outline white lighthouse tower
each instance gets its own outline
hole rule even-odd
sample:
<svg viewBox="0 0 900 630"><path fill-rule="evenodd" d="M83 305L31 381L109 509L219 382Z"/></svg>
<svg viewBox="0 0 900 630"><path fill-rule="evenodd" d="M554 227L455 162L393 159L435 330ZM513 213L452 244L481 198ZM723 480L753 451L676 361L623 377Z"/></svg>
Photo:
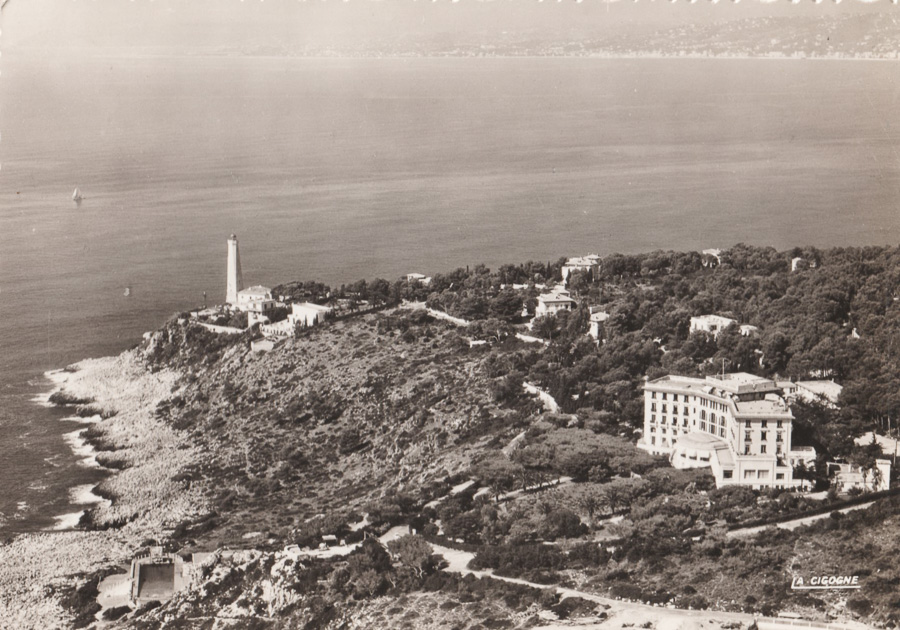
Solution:
<svg viewBox="0 0 900 630"><path fill-rule="evenodd" d="M238 301L238 292L244 289L243 283L238 241L235 234L231 234L227 242L228 246L227 261L227 281L226 302L235 306Z"/></svg>

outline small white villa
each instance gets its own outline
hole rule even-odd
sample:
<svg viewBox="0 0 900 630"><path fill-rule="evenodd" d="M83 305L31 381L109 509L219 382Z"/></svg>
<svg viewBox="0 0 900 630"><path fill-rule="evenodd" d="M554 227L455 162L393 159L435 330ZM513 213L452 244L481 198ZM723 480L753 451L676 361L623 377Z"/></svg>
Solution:
<svg viewBox="0 0 900 630"><path fill-rule="evenodd" d="M260 285L256 285L242 290L237 293L237 302L235 306L237 309L248 313L248 325L252 325L256 323L264 323L268 322L268 315L276 306L276 301L272 298L271 289Z"/></svg>
<svg viewBox="0 0 900 630"><path fill-rule="evenodd" d="M549 293L542 294L538 296L535 311L535 317L540 317L557 314L562 311L573 311L577 304L574 300L569 297L568 291L561 289L556 289Z"/></svg>
<svg viewBox="0 0 900 630"><path fill-rule="evenodd" d="M288 314L287 319L271 324L265 323L260 326L260 332L267 338L281 338L291 336L299 323L303 327L311 327L323 322L334 309L331 307L305 302L291 304L292 312Z"/></svg>
<svg viewBox="0 0 900 630"><path fill-rule="evenodd" d="M609 318L609 313L599 310L599 307L591 307L589 322L589 329L588 334L596 340L599 341L603 336L603 325Z"/></svg>
<svg viewBox="0 0 900 630"><path fill-rule="evenodd" d="M832 480L832 485L840 492L846 492L852 489L876 492L888 489L890 480L891 462L887 459L875 459L875 468L867 470L853 464L832 462L828 462L828 472Z"/></svg>
<svg viewBox="0 0 900 630"><path fill-rule="evenodd" d="M407 282L411 284L419 284L427 286L431 284L432 278L420 273L407 273L406 278Z"/></svg>
<svg viewBox="0 0 900 630"><path fill-rule="evenodd" d="M569 275L574 271L589 271L593 274L599 270L599 266L600 256L596 254L591 254L581 257L568 258L566 262L561 269L561 274L563 282L567 282Z"/></svg>
<svg viewBox="0 0 900 630"><path fill-rule="evenodd" d="M721 249L715 248L710 248L702 250L701 254L701 264L705 267L715 267L721 264Z"/></svg>
<svg viewBox="0 0 900 630"><path fill-rule="evenodd" d="M331 307L319 305L307 302L292 304L292 313L288 315L288 319L294 327L299 323L303 326L310 327L322 322L334 311Z"/></svg>
<svg viewBox="0 0 900 630"><path fill-rule="evenodd" d="M734 319L722 316L709 314L700 316L691 317L690 326L690 333L703 332L711 335L716 339L719 333L731 325L738 323ZM747 324L740 324L739 331L742 336L749 336L759 331L758 327Z"/></svg>

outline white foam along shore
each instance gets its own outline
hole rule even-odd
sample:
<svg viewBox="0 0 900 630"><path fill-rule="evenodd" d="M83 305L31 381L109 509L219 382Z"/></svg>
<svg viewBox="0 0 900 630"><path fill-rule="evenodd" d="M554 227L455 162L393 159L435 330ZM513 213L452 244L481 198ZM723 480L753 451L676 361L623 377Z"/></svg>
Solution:
<svg viewBox="0 0 900 630"><path fill-rule="evenodd" d="M80 428L63 436L75 456L79 458L79 464L89 468L102 468L96 458L97 451L93 447L82 435L84 428ZM70 502L75 505L90 505L103 504L108 508L111 502L94 493L95 484L84 484L69 489ZM35 397L31 400L42 406L55 407L49 400L51 396L62 389L72 372L65 369L47 371L44 376L53 383L53 388L48 392ZM55 523L48 529L52 530L60 530L75 529L86 510L74 511L54 516ZM84 417L76 415L63 417L62 421L76 422L82 424L96 424L101 422L101 416L97 414L89 417Z"/></svg>
<svg viewBox="0 0 900 630"><path fill-rule="evenodd" d="M68 378L70 372L64 369L51 370L44 373L44 377L50 381L54 385L48 392L39 394L31 398L31 401L41 406L50 408L56 406L48 400L56 392L60 390Z"/></svg>
<svg viewBox="0 0 900 630"><path fill-rule="evenodd" d="M96 484L83 484L74 487L69 490L70 500L72 504L79 505L94 505L103 504L105 508L111 506L111 501L107 500L95 493ZM67 513L54 517L56 523L49 529L56 530L74 529L77 526L85 510L75 512Z"/></svg>
<svg viewBox="0 0 900 630"><path fill-rule="evenodd" d="M199 487L186 489L171 478L185 467L199 460L203 456L183 435L155 417L154 411L159 401L171 396L178 383L178 374L171 370L148 371L144 365L139 349L113 357L85 360L66 370L57 370L47 374L54 391L62 390L76 398L93 399L96 407L111 413L90 419L71 417L64 419L85 424L95 421L102 429L105 439L118 448L117 455L128 464L126 468L114 471L100 484L104 492L116 496L114 502L105 501L93 493L93 486L81 485L70 488L73 508L91 509L97 525L118 523L117 527L87 531L75 529L83 510L56 517L55 531L23 533L0 547L0 612L1 626L26 630L63 630L71 627L70 615L60 606L59 589L46 589L47 584L77 586L83 583L83 576L101 568L129 560L142 539L163 537L171 523L193 518L208 510L207 500ZM80 435L87 427L82 426L65 437L83 459L93 458L93 452ZM49 402L50 393L34 402Z"/></svg>
<svg viewBox="0 0 900 630"><path fill-rule="evenodd" d="M80 464L86 467L93 468L100 468L100 464L96 460L96 451L86 439L82 435L85 430L84 428L80 428L64 435L64 439L78 459Z"/></svg>

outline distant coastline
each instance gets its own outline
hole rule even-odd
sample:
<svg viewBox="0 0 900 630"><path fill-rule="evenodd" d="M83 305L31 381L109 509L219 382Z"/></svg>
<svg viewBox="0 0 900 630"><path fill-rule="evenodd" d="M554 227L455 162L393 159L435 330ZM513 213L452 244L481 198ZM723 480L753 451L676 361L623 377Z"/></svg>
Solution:
<svg viewBox="0 0 900 630"><path fill-rule="evenodd" d="M296 60L432 60L468 59L539 60L696 60L774 60L797 61L900 61L900 51L895 52L893 56L853 54L806 54L764 53L760 54L740 53L722 53L708 54L692 52L679 53L639 52L592 52L581 54L513 54L509 53L465 54L443 53L353 54L271 54L236 51L211 52L205 51L163 52L143 52L99 51L95 49L77 49L89 53L90 57L98 59L224 59ZM42 48L18 47L3 51L9 56L26 53L35 57L48 58L67 55L67 51Z"/></svg>

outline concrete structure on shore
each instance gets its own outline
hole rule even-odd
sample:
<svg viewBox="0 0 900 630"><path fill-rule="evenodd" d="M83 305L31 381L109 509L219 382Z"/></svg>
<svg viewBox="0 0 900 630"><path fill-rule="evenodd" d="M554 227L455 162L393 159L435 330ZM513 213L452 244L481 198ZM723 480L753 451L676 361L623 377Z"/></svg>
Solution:
<svg viewBox="0 0 900 630"><path fill-rule="evenodd" d="M238 293L244 288L243 283L238 240L235 234L231 234L227 241L227 270L226 293L226 303L234 305L238 305Z"/></svg>
<svg viewBox="0 0 900 630"><path fill-rule="evenodd" d="M645 404L644 433L637 446L655 455L668 455L675 468L710 467L718 487L731 484L747 485L756 488L791 488L799 486L802 481L793 479L793 466L796 462L814 460L816 454L810 447L792 451L792 416L782 388L774 381L746 373L732 373L701 378L666 376L644 384Z"/></svg>
<svg viewBox="0 0 900 630"><path fill-rule="evenodd" d="M130 570L131 586L130 600L138 606L150 601L165 601L190 584L194 570L213 554L207 553L193 553L189 562L178 554L164 552L162 547L150 547L147 551L137 554L132 561Z"/></svg>
<svg viewBox="0 0 900 630"><path fill-rule="evenodd" d="M273 323L263 323L260 327L260 332L267 338L285 338L290 336L293 334L295 325L288 319Z"/></svg>

